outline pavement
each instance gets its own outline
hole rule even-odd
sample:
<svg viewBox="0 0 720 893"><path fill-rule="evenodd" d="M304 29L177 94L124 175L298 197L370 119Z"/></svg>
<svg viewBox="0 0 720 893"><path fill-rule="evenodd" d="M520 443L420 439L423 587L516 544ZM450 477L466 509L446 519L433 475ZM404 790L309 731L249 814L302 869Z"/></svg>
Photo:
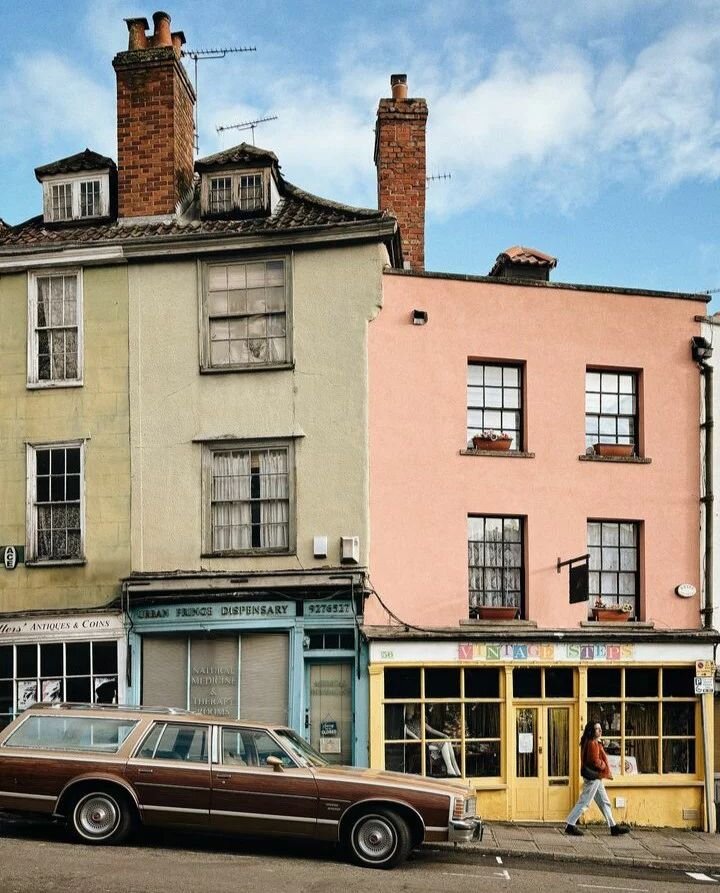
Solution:
<svg viewBox="0 0 720 893"><path fill-rule="evenodd" d="M720 870L720 834L710 834L697 831L662 828L634 828L626 835L612 837L606 825L583 825L584 837L567 836L564 832L565 824L525 824L492 822L485 824L483 840L462 846L463 852L475 852L479 854L567 862L599 863L607 865L640 867L689 871L698 870ZM453 849L455 844L427 844L428 849Z"/></svg>

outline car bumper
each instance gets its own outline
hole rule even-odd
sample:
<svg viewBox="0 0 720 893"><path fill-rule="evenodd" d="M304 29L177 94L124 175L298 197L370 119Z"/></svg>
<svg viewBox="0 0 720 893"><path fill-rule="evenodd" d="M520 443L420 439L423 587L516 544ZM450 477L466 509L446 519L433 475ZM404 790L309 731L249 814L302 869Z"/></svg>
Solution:
<svg viewBox="0 0 720 893"><path fill-rule="evenodd" d="M482 840L484 827L481 819L473 817L460 820L455 820L450 823L448 841L456 843L466 843Z"/></svg>

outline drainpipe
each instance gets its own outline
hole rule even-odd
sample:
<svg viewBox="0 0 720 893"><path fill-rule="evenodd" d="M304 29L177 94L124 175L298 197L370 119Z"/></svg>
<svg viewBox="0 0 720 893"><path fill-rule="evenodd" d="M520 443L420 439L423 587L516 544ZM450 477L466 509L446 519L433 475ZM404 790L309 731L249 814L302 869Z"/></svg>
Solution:
<svg viewBox="0 0 720 893"><path fill-rule="evenodd" d="M701 361L700 367L704 380L705 419L703 426L705 433L705 490L702 500L704 507L705 529L705 566L704 583L705 597L702 611L705 629L713 629L713 565L714 561L713 546L714 504L713 481L713 429L714 425L713 412L713 366Z"/></svg>
<svg viewBox="0 0 720 893"><path fill-rule="evenodd" d="M713 367L707 362L712 354L712 347L705 338L698 336L692 338L692 356L697 363L704 381L704 420L700 427L704 432L704 462L705 486L701 501L704 507L705 535L704 603L702 611L704 629L713 629L713 518L714 505L713 482ZM712 833L716 831L716 820L710 746L710 728L712 721L714 696L710 694L701 694L701 711L703 736L705 817L704 830Z"/></svg>

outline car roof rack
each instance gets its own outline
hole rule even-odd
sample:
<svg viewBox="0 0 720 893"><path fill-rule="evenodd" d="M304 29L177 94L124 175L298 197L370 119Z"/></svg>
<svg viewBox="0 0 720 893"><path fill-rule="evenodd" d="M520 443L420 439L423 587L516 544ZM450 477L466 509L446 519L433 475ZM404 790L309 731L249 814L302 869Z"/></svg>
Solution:
<svg viewBox="0 0 720 893"><path fill-rule="evenodd" d="M36 709L101 710L112 712L120 711L124 712L157 713L169 715L186 715L191 712L182 708L162 706L87 703L75 702L40 702L30 706L28 709Z"/></svg>

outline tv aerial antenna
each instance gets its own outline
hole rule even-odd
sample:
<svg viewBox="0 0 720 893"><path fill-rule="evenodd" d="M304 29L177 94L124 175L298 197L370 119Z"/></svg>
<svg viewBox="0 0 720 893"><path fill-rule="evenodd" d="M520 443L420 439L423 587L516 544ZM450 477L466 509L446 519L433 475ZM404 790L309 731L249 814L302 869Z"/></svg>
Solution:
<svg viewBox="0 0 720 893"><path fill-rule="evenodd" d="M198 95L198 62L202 60L219 59L225 58L228 54L232 54L250 52L256 52L256 46L250 47L236 47L214 48L191 50L182 50L180 55L192 59L194 64L194 74L193 85L196 97L194 120L195 151L199 154L198 103L197 99Z"/></svg>
<svg viewBox="0 0 720 893"><path fill-rule="evenodd" d="M255 127L262 123L277 120L278 116L274 115L261 118L250 121L241 122L237 124L227 125L220 125L216 127L216 132L222 132L233 129L240 130L251 130L252 136L252 143L255 147Z"/></svg>
<svg viewBox="0 0 720 893"><path fill-rule="evenodd" d="M449 172L445 172L426 177L426 184L429 185L434 182L452 179L452 174Z"/></svg>

